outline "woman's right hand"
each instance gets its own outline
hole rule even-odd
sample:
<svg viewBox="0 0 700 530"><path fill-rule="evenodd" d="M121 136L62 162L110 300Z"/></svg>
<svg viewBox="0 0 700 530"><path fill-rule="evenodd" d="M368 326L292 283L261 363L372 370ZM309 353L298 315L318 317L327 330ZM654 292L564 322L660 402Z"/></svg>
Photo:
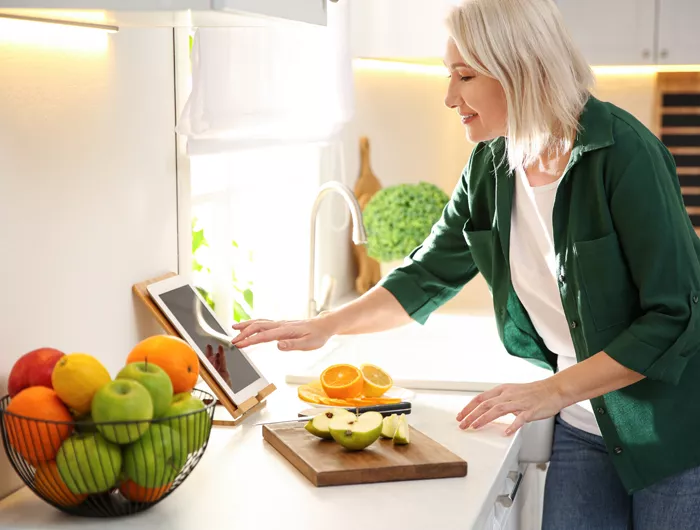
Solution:
<svg viewBox="0 0 700 530"><path fill-rule="evenodd" d="M232 328L240 332L232 341L232 344L240 348L244 348L252 345L274 341L278 341L278 349L286 351L298 350L305 351L314 350L323 346L335 333L334 326L327 317L321 316L312 319L289 321L274 321L262 319L251 320L235 324Z"/></svg>

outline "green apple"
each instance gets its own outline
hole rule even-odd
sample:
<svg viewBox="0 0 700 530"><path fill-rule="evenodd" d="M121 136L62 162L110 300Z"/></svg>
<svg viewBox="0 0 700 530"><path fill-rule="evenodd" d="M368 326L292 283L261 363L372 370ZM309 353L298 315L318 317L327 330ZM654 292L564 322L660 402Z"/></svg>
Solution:
<svg viewBox="0 0 700 530"><path fill-rule="evenodd" d="M117 483L122 467L122 454L119 446L108 441L98 433L78 433L71 436L63 442L57 454L56 460L57 468L61 477L73 494L93 494L110 490Z"/></svg>
<svg viewBox="0 0 700 530"><path fill-rule="evenodd" d="M212 424L210 416L206 410L203 402L186 391L175 395L172 400L172 402L164 415L165 419L174 417L166 422L170 427L179 433L182 441L185 445L185 450L189 453L193 452L202 447L209 436Z"/></svg>
<svg viewBox="0 0 700 530"><path fill-rule="evenodd" d="M398 418L397 423L397 427L395 433L393 437L393 443L396 445L404 445L409 444L410 440L409 441L410 436L409 435L410 431L408 423L405 414L401 414Z"/></svg>
<svg viewBox="0 0 700 530"><path fill-rule="evenodd" d="M396 431L398 418L398 414L392 414L384 418L382 428L381 434L382 438L392 439Z"/></svg>
<svg viewBox="0 0 700 530"><path fill-rule="evenodd" d="M137 442L124 447L124 470L127 477L140 486L150 488L163 486L174 480L184 465L187 459L187 452L178 432L166 425L156 423L151 426Z"/></svg>
<svg viewBox="0 0 700 530"><path fill-rule="evenodd" d="M153 417L153 402L147 389L139 382L127 379L115 379L100 388L94 395L91 407L93 420L98 423L97 430L109 441L120 444L126 444L135 442L148 430L150 421ZM104 422L134 422L132 423L112 423L100 424Z"/></svg>
<svg viewBox="0 0 700 530"><path fill-rule="evenodd" d="M330 421L329 430L331 435L334 440L347 449L355 451L364 449L370 446L380 437L383 423L383 416L378 412L374 411L370 411L357 416L353 415L351 416L341 415L337 416Z"/></svg>
<svg viewBox="0 0 700 530"><path fill-rule="evenodd" d="M330 422L334 417L341 416L354 417L356 415L344 408L332 408L334 409L319 413L306 423L305 428L307 431L316 436L323 439L332 439L329 429Z"/></svg>
<svg viewBox="0 0 700 530"><path fill-rule="evenodd" d="M173 396L173 386L170 378L166 372L159 366L153 363L149 363L145 362L135 362L127 364L118 374L115 379L127 379L136 381L142 384L150 394L153 404L153 418L163 417L170 406Z"/></svg>

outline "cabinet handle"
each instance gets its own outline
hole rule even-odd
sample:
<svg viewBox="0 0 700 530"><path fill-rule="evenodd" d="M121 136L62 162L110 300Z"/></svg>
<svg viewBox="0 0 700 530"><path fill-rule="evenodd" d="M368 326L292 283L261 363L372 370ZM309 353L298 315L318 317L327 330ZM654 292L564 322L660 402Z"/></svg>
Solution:
<svg viewBox="0 0 700 530"><path fill-rule="evenodd" d="M665 59L666 58L667 58L669 54L668 50L664 49L663 48L660 52L660 57Z"/></svg>
<svg viewBox="0 0 700 530"><path fill-rule="evenodd" d="M509 494L505 495L501 495L497 497L497 501L507 508L511 506L515 499L523 477L523 473L516 471L512 471L508 473L508 478L515 482L514 486L512 490Z"/></svg>
<svg viewBox="0 0 700 530"><path fill-rule="evenodd" d="M645 60L646 59L650 58L651 54L651 53L649 49L644 49L642 53L642 56Z"/></svg>

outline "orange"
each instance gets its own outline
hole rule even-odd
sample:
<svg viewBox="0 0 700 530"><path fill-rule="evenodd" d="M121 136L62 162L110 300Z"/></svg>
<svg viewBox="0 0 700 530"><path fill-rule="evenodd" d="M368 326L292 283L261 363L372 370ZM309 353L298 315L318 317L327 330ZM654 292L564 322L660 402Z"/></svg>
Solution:
<svg viewBox="0 0 700 530"><path fill-rule="evenodd" d="M55 461L41 463L36 471L34 479L34 486L39 493L46 498L61 506L75 506L81 503L87 498L88 494L76 494L72 493L60 475Z"/></svg>
<svg viewBox="0 0 700 530"><path fill-rule="evenodd" d="M366 397L380 397L393 386L393 380L383 369L371 364L362 364L360 367L364 380L363 392L361 393Z"/></svg>
<svg viewBox="0 0 700 530"><path fill-rule="evenodd" d="M141 486L130 480L126 480L120 485L119 490L123 496L132 501L137 502L154 502L168 492L173 482L171 482L162 486L149 488Z"/></svg>
<svg viewBox="0 0 700 530"><path fill-rule="evenodd" d="M59 422L72 422L73 419L68 409L59 398L54 390L41 386L25 388L13 398L7 408L5 419L9 442L14 449L30 463L34 465L55 459L56 455L64 440L70 436L73 431L73 425L68 423L48 423L44 420ZM14 417L14 413L25 418Z"/></svg>
<svg viewBox="0 0 700 530"><path fill-rule="evenodd" d="M52 373L52 386L59 398L79 415L85 414L90 411L93 397L100 388L111 381L111 377L109 373L99 360L89 354L81 353L71 353L61 358L56 364Z"/></svg>
<svg viewBox="0 0 700 530"><path fill-rule="evenodd" d="M145 339L136 345L130 353L127 359L127 364L142 361L152 362L164 370L171 379L174 394L191 391L196 384L199 374L199 359L193 348L185 341L178 337L166 335L157 335Z"/></svg>
<svg viewBox="0 0 700 530"><path fill-rule="evenodd" d="M364 383L362 374L358 368L352 365L346 364L337 364L329 367L324 370L321 375L320 380L323 389L328 397L333 398L345 399L359 396L362 392Z"/></svg>

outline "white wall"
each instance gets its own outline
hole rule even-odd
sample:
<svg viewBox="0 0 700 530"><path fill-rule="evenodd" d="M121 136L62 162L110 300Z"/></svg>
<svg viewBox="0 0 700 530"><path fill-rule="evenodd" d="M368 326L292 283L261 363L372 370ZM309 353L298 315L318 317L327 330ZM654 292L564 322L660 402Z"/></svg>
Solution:
<svg viewBox="0 0 700 530"><path fill-rule="evenodd" d="M0 358L0 394L6 394L6 379L13 363L21 354L40 346L51 346L66 352L83 351L99 357L114 376L136 341L159 331L132 298L131 284L177 268L177 236L172 29L123 30L111 36L104 51L89 45L67 50L63 38L40 47L25 32L10 38L6 27L0 29L0 242L2 249L0 275L4 289L0 304L2 351ZM0 459L0 498L20 485L2 452Z"/></svg>

